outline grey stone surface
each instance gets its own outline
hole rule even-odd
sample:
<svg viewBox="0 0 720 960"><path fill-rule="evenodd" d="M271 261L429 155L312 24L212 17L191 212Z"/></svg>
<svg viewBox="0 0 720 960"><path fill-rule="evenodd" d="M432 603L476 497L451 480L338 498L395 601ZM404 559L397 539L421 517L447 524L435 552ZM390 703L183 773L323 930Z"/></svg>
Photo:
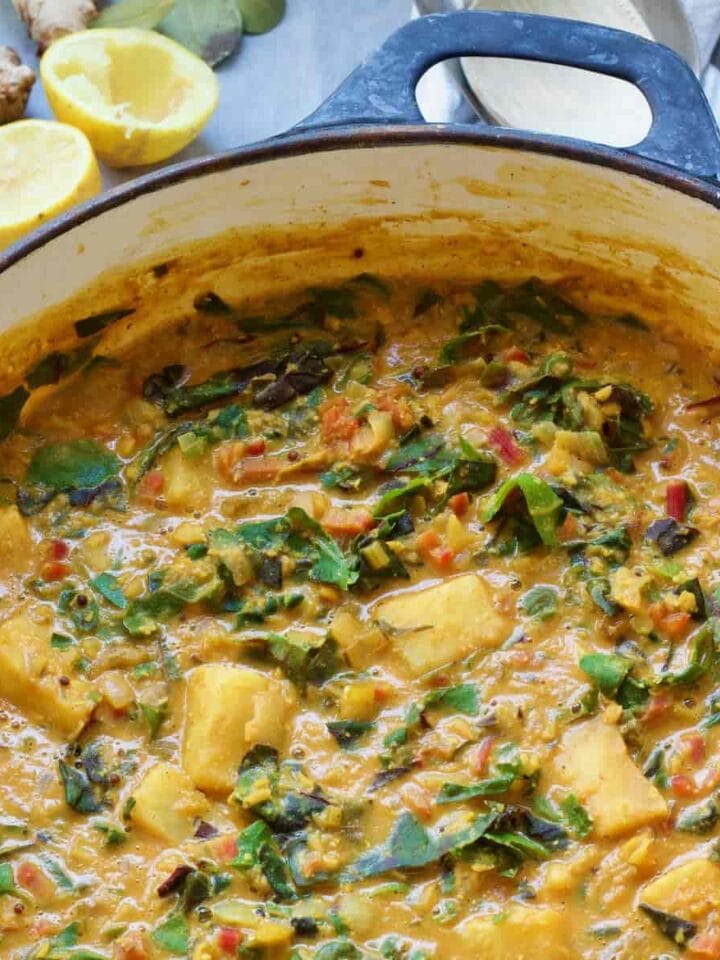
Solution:
<svg viewBox="0 0 720 960"><path fill-rule="evenodd" d="M312 112L364 58L409 17L411 0L287 0L288 12L284 21L275 31L260 37L245 37L240 51L217 69L222 89L220 106L201 137L174 159L179 160L224 150L261 140L284 131ZM15 14L10 0L0 0L0 43L15 47L27 63L36 67L35 50ZM27 116L47 118L51 115L39 80L31 97ZM120 172L105 171L108 186L138 174L140 170Z"/></svg>

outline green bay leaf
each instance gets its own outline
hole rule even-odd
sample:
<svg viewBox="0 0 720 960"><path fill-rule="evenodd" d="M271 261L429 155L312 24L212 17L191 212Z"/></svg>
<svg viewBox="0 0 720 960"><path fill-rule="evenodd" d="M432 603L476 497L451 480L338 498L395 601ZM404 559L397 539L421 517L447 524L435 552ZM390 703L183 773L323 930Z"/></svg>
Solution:
<svg viewBox="0 0 720 960"><path fill-rule="evenodd" d="M194 0L177 0L175 6L159 25L159 30L178 42L213 66L217 64L235 52L240 43L243 30L243 21L237 5L237 0L202 0L202 4Z"/></svg>
<svg viewBox="0 0 720 960"><path fill-rule="evenodd" d="M93 28L132 28L153 29L171 12L177 0L120 0L102 10L96 18L89 24Z"/></svg>
<svg viewBox="0 0 720 960"><path fill-rule="evenodd" d="M286 0L237 0L237 5L243 20L243 26L246 33L251 34L260 34L268 32L276 27L282 20L286 11Z"/></svg>

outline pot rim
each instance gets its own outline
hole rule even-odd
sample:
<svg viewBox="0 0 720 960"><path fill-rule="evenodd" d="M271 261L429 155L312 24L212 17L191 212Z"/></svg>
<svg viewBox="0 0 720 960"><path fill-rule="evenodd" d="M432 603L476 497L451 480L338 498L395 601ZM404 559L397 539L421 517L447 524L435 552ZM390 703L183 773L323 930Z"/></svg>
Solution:
<svg viewBox="0 0 720 960"><path fill-rule="evenodd" d="M131 201L186 181L245 166L252 166L271 160L298 156L313 152L330 152L340 149L369 149L396 146L438 144L504 148L557 157L605 167L642 178L720 208L720 184L693 176L673 167L641 157L629 151L573 139L491 127L479 129L464 125L412 124L382 125L373 124L323 128L295 129L271 139L171 165L132 180L78 206L41 226L0 254L0 276L17 264L55 239L92 220Z"/></svg>

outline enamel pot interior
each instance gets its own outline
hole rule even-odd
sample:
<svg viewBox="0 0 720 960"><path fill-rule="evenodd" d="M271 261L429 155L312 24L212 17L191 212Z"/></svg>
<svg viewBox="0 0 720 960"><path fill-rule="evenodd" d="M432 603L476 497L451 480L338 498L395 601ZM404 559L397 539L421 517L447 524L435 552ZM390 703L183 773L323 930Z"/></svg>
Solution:
<svg viewBox="0 0 720 960"><path fill-rule="evenodd" d="M248 155L242 163L195 171L89 216L0 272L0 299L6 381L17 380L45 351L66 346L74 339L73 320L107 309L133 305L137 311L113 328L116 343L189 312L196 296L212 289L231 302L249 306L259 299L368 272L429 282L435 277L476 282L486 276L511 281L534 275L548 281L564 280L564 291L598 311L636 311L652 323L676 325L685 334L712 345L720 341L720 255L718 210L712 203L629 171L520 147L441 139L428 130L375 137L375 144L354 136L318 143L306 151L298 141Z"/></svg>

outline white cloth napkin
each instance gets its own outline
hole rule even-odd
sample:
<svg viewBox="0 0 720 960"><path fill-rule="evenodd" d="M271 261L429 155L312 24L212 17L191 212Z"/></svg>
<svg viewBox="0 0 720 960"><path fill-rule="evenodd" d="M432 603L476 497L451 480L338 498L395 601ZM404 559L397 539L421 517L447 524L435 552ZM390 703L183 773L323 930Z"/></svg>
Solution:
<svg viewBox="0 0 720 960"><path fill-rule="evenodd" d="M701 64L705 69L703 76L703 83L707 95L719 120L720 120L720 60L717 55L712 59L716 51L718 39L720 35L720 3L716 0L681 0L696 34Z"/></svg>
<svg viewBox="0 0 720 960"><path fill-rule="evenodd" d="M720 0L680 0L696 35L700 61L703 86L720 123L720 47L718 43L720 36ZM422 111L428 119L436 121L466 121L471 118L472 112L459 89L456 73L441 66L430 71L418 87L418 98ZM418 15L415 8L412 15Z"/></svg>

